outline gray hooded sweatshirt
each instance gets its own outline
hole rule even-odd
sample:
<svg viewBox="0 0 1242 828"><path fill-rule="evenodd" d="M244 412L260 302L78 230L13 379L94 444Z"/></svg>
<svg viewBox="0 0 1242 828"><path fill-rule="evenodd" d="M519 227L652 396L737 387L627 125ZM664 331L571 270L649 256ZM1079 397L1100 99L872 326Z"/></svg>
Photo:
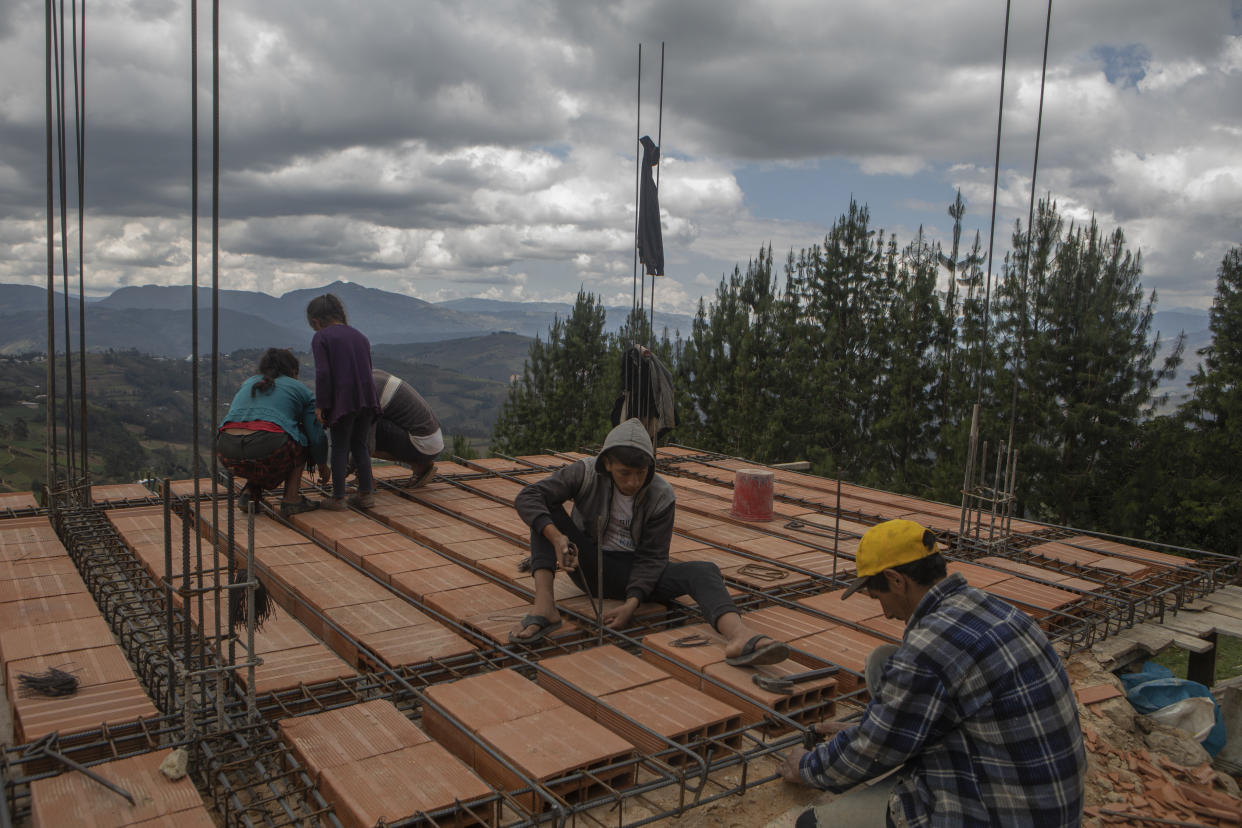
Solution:
<svg viewBox="0 0 1242 828"><path fill-rule="evenodd" d="M574 502L570 520L599 546L610 517L614 487L611 476L604 466L603 457L612 447L629 446L640 449L653 459L646 481L635 495L630 532L636 548L625 595L645 602L668 563L675 511L675 494L670 484L655 473L654 452L649 435L639 420L633 417L610 430L599 456L580 460L559 469L543 480L526 486L515 499L516 510L524 522L539 534L551 520L551 508L561 508L566 501Z"/></svg>

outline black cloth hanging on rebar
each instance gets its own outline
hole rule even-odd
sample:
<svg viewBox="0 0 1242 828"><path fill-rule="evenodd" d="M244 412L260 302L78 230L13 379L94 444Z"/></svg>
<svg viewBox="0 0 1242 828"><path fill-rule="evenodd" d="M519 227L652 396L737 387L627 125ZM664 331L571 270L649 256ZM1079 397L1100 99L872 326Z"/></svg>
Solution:
<svg viewBox="0 0 1242 828"><path fill-rule="evenodd" d="M640 261L644 264L646 274L652 276L664 276L664 258L657 187L653 175L653 168L659 163L660 151L648 135L639 139L643 147L637 244Z"/></svg>
<svg viewBox="0 0 1242 828"><path fill-rule="evenodd" d="M611 416L613 426L634 417L639 418L652 436L653 442L679 423L675 408L672 376L669 371L648 348L635 343L622 354L622 392L614 404Z"/></svg>

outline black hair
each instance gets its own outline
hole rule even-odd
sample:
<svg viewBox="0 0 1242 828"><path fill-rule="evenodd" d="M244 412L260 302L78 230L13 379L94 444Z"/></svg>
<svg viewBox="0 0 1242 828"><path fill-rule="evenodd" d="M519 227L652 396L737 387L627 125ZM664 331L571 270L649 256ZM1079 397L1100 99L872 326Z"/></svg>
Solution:
<svg viewBox="0 0 1242 828"><path fill-rule="evenodd" d="M282 376L297 377L299 372L299 362L290 349L269 348L263 355L259 362L258 371L264 378L253 386L251 392L252 397L259 393L267 393L273 386L276 378Z"/></svg>
<svg viewBox="0 0 1242 828"><path fill-rule="evenodd" d="M346 310L340 299L333 294L329 293L313 299L309 302L306 311L308 323L318 322L322 324L337 322L347 324Z"/></svg>
<svg viewBox="0 0 1242 828"><path fill-rule="evenodd" d="M653 459L648 453L634 446L621 445L612 447L604 455L627 467L646 469L652 465Z"/></svg>
<svg viewBox="0 0 1242 828"><path fill-rule="evenodd" d="M929 586L947 575L947 565L945 559L937 552L922 558L891 568L909 578L921 586ZM868 577L863 588L873 592L889 592L889 586L883 572Z"/></svg>

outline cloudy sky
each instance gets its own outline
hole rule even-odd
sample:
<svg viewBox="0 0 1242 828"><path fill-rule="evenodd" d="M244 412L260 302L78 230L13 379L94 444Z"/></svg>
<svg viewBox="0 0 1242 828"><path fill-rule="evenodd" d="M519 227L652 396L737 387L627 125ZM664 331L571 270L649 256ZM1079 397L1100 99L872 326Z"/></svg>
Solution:
<svg viewBox="0 0 1242 828"><path fill-rule="evenodd" d="M854 195L904 245L921 224L934 239L949 240L948 204L959 187L967 201L966 230L987 236L1005 8L1002 0L851 0L511 0L365 0L233 0L222 5L221 286L281 293L342 278L423 298L565 299L582 285L616 304L631 300L636 117L644 133L657 134L660 42L666 42L660 189L668 276L657 285L657 309L688 312L733 267L772 242L778 255L816 243ZM1038 190L1052 195L1066 215L1122 227L1145 261L1145 287L1158 289L1161 308L1209 306L1221 255L1242 240L1242 0L1091 0L1054 6ZM88 293L103 294L123 285L190 283L190 49L188 0L89 0L86 70L86 268ZM0 282L45 283L43 2L7 0L0 5ZM1030 0L1013 4L996 236L998 265L1016 216L1025 219L1034 143L1045 6ZM200 2L202 214L209 217L210 1ZM201 280L208 280L209 224L200 233ZM642 42L642 111L635 98Z"/></svg>

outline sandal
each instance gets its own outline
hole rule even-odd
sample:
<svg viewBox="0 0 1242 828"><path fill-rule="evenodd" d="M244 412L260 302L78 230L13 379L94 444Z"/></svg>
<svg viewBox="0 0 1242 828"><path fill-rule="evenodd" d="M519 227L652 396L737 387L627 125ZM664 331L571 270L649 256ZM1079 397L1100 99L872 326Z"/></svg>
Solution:
<svg viewBox="0 0 1242 828"><path fill-rule="evenodd" d="M414 489L421 487L430 481L436 474L436 467L434 463L421 474L412 473L409 479L403 484L403 488Z"/></svg>
<svg viewBox="0 0 1242 828"><path fill-rule="evenodd" d="M251 487L248 484L241 492L236 501L237 508L246 512L252 500L255 504L257 509L264 504L262 493L260 489L257 496L252 495Z"/></svg>
<svg viewBox="0 0 1242 828"><path fill-rule="evenodd" d="M561 627L563 623L559 615L553 620L544 616L529 614L523 617L520 622L522 628L530 626L538 626L537 630L530 634L524 636L519 633L509 632L508 639L511 644L530 645L540 642L550 633Z"/></svg>
<svg viewBox="0 0 1242 828"><path fill-rule="evenodd" d="M744 646L740 654L736 656L726 657L725 661L729 666L746 667L751 667L775 664L787 659L789 655L789 645L763 634L757 634L749 639ZM769 643L761 647L756 647L757 643L764 638L769 639Z"/></svg>
<svg viewBox="0 0 1242 828"><path fill-rule="evenodd" d="M308 499L304 495L299 501L289 502L282 501L280 505L280 511L282 516L287 518L297 514L315 510L321 507L321 502Z"/></svg>

